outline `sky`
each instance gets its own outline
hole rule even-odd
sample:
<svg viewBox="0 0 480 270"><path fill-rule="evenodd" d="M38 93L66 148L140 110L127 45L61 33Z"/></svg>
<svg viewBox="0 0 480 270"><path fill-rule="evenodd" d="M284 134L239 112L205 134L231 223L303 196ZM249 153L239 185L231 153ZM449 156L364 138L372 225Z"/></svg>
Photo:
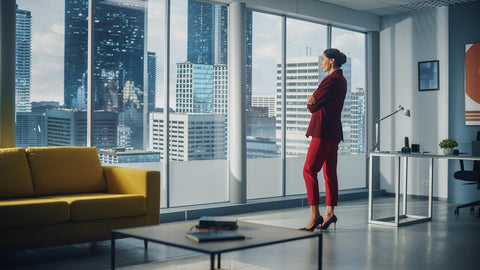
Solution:
<svg viewBox="0 0 480 270"><path fill-rule="evenodd" d="M64 0L17 0L18 8L31 11L32 17L32 82L31 101L57 101L63 105L64 25ZM252 61L253 67L252 82L253 94L274 94L276 87L276 63L281 55L281 17L273 15L254 12L253 19L253 36ZM326 47L326 26L292 19L287 19L287 57L296 57L307 56L307 51L312 55L320 55ZM164 0L148 0L148 50L157 53L157 107L163 107L164 71L163 65L165 28L164 23ZM186 61L187 41L187 1L176 0L171 2L171 54L170 95L172 107L175 99L175 63ZM342 50L352 61L352 89L359 87L365 88L365 44L364 34L337 29L333 30L332 46Z"/></svg>

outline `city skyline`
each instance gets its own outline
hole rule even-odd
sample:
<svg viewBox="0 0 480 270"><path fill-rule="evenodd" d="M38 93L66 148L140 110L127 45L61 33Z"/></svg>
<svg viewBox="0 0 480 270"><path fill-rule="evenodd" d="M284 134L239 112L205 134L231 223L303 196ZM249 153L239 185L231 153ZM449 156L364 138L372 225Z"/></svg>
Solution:
<svg viewBox="0 0 480 270"><path fill-rule="evenodd" d="M58 74L63 74L64 18L64 0L49 0L45 1L31 0L18 0L19 9L31 10L32 16L32 84L31 101L58 101L63 105L63 78ZM276 57L280 50L281 44L271 37L260 34L267 31L280 34L281 24L278 16L253 12L252 55L252 94L268 94L275 93ZM155 31L148 31L148 51L157 53L157 78L156 82L157 96L156 107L163 107L162 93L164 88L163 67L163 1L148 1L148 25L154 25ZM289 31L289 37L288 55L305 56L308 47L313 54L321 53L325 49L318 37L315 37L313 28L319 24L303 24L299 28L297 24L305 22L289 19L289 27L295 28L295 31ZM359 87L365 89L364 80L365 72L363 54L363 47L357 49L355 45L365 41L362 33L350 32L346 34L340 34L335 40L336 47L347 48L342 50L352 59L352 90ZM172 7L171 25L172 29L171 37L175 44L175 48L171 50L171 63L184 62L187 55L187 34L186 21L187 0L183 1L176 1ZM171 88L174 89L174 82L175 72L171 72ZM175 98L171 96L171 107L173 107ZM262 74L262 76L255 76L255 74Z"/></svg>

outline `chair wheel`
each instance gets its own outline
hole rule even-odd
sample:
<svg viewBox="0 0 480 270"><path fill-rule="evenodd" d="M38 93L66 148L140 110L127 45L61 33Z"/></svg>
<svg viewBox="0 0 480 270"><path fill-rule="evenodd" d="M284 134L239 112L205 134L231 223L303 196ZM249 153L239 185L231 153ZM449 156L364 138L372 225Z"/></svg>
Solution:
<svg viewBox="0 0 480 270"><path fill-rule="evenodd" d="M457 207L454 212L454 214L458 216L459 214L459 210Z"/></svg>

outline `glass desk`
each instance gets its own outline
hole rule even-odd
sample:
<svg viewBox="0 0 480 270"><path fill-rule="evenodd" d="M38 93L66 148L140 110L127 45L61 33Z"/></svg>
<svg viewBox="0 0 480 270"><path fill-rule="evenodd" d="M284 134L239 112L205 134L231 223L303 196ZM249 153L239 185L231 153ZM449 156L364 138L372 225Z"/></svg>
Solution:
<svg viewBox="0 0 480 270"><path fill-rule="evenodd" d="M444 155L424 153L413 153L391 152L370 152L369 157L369 193L368 222L371 224L378 224L392 226L400 226L423 222L427 222L432 220L432 209L433 203L432 199L433 195L433 181L434 159L445 159L468 160L480 160L480 156L462 155ZM394 216L377 219L373 219L373 189L372 185L373 181L372 173L373 169L373 160L375 157L382 158L392 158L396 159L396 163L397 171L394 183L395 187L395 211ZM409 158L423 158L429 160L428 199L428 212L427 216L413 215L407 215L407 205L408 161ZM404 210L400 214L400 192L401 182L403 182L403 188L404 192L402 205ZM402 159L404 163L403 170L403 181L401 181L401 165Z"/></svg>

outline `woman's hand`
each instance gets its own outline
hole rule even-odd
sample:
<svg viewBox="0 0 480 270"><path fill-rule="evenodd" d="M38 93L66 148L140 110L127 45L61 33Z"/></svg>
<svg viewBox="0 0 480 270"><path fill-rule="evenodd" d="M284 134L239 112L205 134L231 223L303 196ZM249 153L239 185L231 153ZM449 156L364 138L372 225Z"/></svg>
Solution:
<svg viewBox="0 0 480 270"><path fill-rule="evenodd" d="M316 103L316 98L312 95L308 97L307 102L308 105L312 105Z"/></svg>

